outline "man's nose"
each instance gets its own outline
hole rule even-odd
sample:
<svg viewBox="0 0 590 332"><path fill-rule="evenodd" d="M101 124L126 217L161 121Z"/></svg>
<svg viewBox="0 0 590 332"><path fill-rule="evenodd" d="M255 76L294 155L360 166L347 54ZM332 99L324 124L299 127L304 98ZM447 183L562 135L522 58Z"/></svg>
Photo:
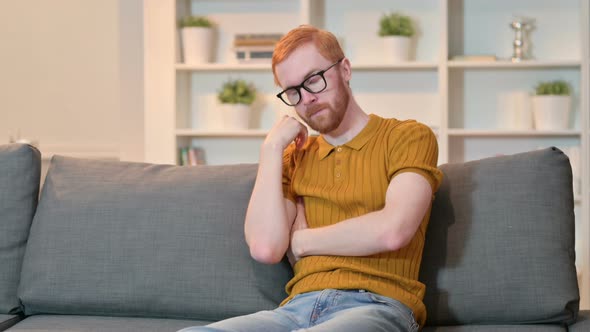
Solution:
<svg viewBox="0 0 590 332"><path fill-rule="evenodd" d="M301 100L304 105L307 105L312 103L316 101L317 99L317 98L316 94L311 93L308 91L302 88L300 91L301 96Z"/></svg>

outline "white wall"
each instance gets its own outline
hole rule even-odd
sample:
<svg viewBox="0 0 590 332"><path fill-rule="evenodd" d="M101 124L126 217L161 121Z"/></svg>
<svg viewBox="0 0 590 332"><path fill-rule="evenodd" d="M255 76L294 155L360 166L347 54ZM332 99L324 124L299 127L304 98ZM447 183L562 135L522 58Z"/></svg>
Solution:
<svg viewBox="0 0 590 332"><path fill-rule="evenodd" d="M119 136L120 150L119 156L121 160L136 161L145 161L145 156L144 79L144 47L143 0L119 0L119 63L120 85L120 119L121 123Z"/></svg>
<svg viewBox="0 0 590 332"><path fill-rule="evenodd" d="M38 141L45 158L54 153L93 157L109 157L141 160L143 155L142 67L142 1L118 0L86 1L76 0L29 0L25 1L0 1L0 110L0 143L7 142L11 134Z"/></svg>

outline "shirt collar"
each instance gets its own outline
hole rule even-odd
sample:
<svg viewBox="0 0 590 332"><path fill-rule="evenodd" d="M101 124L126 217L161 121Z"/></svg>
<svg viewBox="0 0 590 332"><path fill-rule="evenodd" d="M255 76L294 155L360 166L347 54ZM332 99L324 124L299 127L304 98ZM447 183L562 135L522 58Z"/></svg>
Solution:
<svg viewBox="0 0 590 332"><path fill-rule="evenodd" d="M368 122L358 135L348 142L343 144L355 150L359 150L375 135L377 127L378 127L382 120L380 117L370 113ZM335 147L329 143L324 139L323 135L320 135L317 140L319 147L318 151L319 159L321 160L328 156Z"/></svg>

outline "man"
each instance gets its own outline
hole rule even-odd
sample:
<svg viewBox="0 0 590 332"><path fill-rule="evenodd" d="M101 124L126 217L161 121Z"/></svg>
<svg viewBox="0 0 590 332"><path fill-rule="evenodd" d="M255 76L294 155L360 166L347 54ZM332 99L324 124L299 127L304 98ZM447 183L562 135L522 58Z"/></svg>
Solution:
<svg viewBox="0 0 590 332"><path fill-rule="evenodd" d="M329 32L309 26L300 26L284 36L275 48L272 65L275 81L284 90L276 96L288 105L293 107L302 120L320 133L320 137L308 137L306 127L292 117L285 116L271 129L261 148L259 169L245 220L245 235L252 257L258 261L270 264L279 262L287 254L294 268L294 277L286 286L288 296L278 309L234 318L203 327L190 328L186 331L359 331L416 331L425 322L426 310L422 302L425 286L417 281L432 198L441 181L442 174L436 167L438 150L435 137L428 127L413 121L399 121L366 114L354 100L349 83L351 76L351 65L334 36Z"/></svg>

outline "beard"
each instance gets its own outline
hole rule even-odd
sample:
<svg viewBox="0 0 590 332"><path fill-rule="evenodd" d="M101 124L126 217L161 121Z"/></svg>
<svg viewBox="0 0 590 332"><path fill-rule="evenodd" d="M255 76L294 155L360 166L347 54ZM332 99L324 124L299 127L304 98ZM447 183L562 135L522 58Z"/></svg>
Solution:
<svg viewBox="0 0 590 332"><path fill-rule="evenodd" d="M349 103L350 97L346 87L340 78L338 81L338 86L339 98L335 100L333 105L329 103L314 104L306 109L303 117L302 115L303 120L313 129L317 131L321 134L329 133L337 129L343 121L345 113ZM319 112L323 114L315 114Z"/></svg>

